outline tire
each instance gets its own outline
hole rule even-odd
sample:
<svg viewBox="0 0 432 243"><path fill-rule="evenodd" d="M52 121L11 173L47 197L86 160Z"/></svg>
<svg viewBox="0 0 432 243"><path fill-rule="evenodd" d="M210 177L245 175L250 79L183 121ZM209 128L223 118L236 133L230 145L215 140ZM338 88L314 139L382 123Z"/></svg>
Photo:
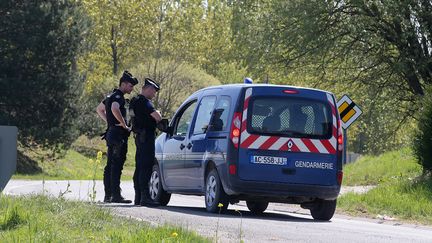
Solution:
<svg viewBox="0 0 432 243"><path fill-rule="evenodd" d="M158 164L155 164L152 169L152 172L149 183L149 188L150 198L154 201L159 203L160 205L165 206L169 203L171 196L171 194L166 192L163 188L162 186L160 170Z"/></svg>
<svg viewBox="0 0 432 243"><path fill-rule="evenodd" d="M257 214L262 214L267 208L269 204L268 202L264 202L250 201L246 201L246 204L248 208L252 213Z"/></svg>
<svg viewBox="0 0 432 243"><path fill-rule="evenodd" d="M336 207L336 200L318 200L317 202L316 200L314 207L310 209L311 214L314 219L317 220L328 221L333 217Z"/></svg>
<svg viewBox="0 0 432 243"><path fill-rule="evenodd" d="M228 204L228 197L225 192L222 186L220 179L216 170L217 169L212 169L208 174L206 178L205 189L205 199L206 209L208 212L215 213L223 213L227 210ZM221 208L219 205L222 204Z"/></svg>

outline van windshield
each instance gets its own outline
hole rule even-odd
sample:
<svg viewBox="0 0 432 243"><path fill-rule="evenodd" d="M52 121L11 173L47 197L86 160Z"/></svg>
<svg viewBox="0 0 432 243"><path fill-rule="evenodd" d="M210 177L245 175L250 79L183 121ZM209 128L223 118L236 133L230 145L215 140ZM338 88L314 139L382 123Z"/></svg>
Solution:
<svg viewBox="0 0 432 243"><path fill-rule="evenodd" d="M327 139L331 137L332 131L332 120L331 109L328 103L309 99L286 97L253 97L249 106L252 109L248 113L248 129L250 133L273 135L292 137L306 138Z"/></svg>

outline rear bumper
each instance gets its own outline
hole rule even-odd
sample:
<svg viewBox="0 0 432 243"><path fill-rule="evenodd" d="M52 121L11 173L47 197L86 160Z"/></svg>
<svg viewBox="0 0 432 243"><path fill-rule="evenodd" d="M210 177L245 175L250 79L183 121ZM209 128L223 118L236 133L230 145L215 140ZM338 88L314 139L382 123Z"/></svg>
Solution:
<svg viewBox="0 0 432 243"><path fill-rule="evenodd" d="M296 184L286 183L280 183L256 181L251 181L241 180L236 176L229 175L226 173L218 173L221 175L222 183L226 193L232 197L240 198L240 200L253 199L259 199L277 202L286 202L297 201L301 202L306 201L312 201L316 199L333 200L338 197L340 190L340 185L332 185L328 186L320 185Z"/></svg>

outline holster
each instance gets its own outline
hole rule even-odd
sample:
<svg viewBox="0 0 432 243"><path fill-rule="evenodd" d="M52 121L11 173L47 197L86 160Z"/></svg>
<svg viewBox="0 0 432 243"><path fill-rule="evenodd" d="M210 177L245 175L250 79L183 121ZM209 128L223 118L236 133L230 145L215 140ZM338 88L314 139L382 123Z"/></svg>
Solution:
<svg viewBox="0 0 432 243"><path fill-rule="evenodd" d="M106 139L106 135L108 130L108 128L107 128L104 133L100 134L101 140L102 140Z"/></svg>
<svg viewBox="0 0 432 243"><path fill-rule="evenodd" d="M109 127L107 131L105 137L106 142L107 140L107 145L121 145L119 144L127 143L128 135L129 137L129 132L125 129L121 127L113 126L111 127Z"/></svg>

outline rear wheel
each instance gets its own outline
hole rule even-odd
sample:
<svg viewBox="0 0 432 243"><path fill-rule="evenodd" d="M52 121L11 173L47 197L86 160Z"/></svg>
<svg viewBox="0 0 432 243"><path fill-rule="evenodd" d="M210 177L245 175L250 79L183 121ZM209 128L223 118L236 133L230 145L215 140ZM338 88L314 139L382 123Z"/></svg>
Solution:
<svg viewBox="0 0 432 243"><path fill-rule="evenodd" d="M246 204L248 208L252 213L256 214L260 214L264 212L267 208L269 203L267 202L248 201L247 201L246 200Z"/></svg>
<svg viewBox="0 0 432 243"><path fill-rule="evenodd" d="M171 195L172 194L168 193L163 189L161 179L160 172L158 164L155 164L152 169L152 172L149 183L149 188L150 198L154 201L159 203L160 205L165 206L169 203Z"/></svg>
<svg viewBox="0 0 432 243"><path fill-rule="evenodd" d="M330 220L333 216L336 208L336 200L317 200L314 204L314 205L310 210L312 217L316 220L321 220L326 221Z"/></svg>
<svg viewBox="0 0 432 243"><path fill-rule="evenodd" d="M228 197L224 191L220 179L216 170L217 169L212 169L208 174L206 178L206 186L205 199L206 209L208 212L217 213L221 213L225 212L228 206Z"/></svg>

